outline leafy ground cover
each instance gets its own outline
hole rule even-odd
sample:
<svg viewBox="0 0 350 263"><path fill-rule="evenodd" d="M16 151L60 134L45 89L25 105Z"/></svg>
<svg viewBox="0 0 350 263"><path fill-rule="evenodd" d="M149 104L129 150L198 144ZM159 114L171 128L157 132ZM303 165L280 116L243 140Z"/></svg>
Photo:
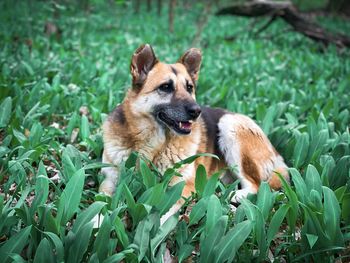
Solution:
<svg viewBox="0 0 350 263"><path fill-rule="evenodd" d="M249 33L249 19L210 16L199 42L205 56L199 82L198 100L202 104L222 107L252 116L262 127L291 168L291 185L284 183L283 191L272 193L266 183L262 185L258 194L247 199L233 213L229 201L229 194L238 184L225 185L218 180L219 173L207 179L205 170L201 167L197 170L196 183L197 193L185 203L180 221L176 215L160 227L159 218L180 196L182 183L168 188L170 178L177 175L175 166L162 175L145 160L139 160L139 167L135 168L137 155L132 155L126 163L115 195L111 198L97 194L98 185L102 178L99 172L101 166L102 140L100 126L107 114L121 101L130 82L129 63L132 52L142 43L151 43L160 59L172 63L191 45L197 30L197 19L205 6L195 3L190 11L183 7L177 8L174 34L168 33L166 8L159 17L154 9L148 14L143 6L139 15L135 15L129 4L97 3L91 5L89 11L79 11L78 6L45 2L1 1L0 100L0 253L2 262L120 262L160 262L165 251L180 261L187 259L202 262L259 262L273 259L277 262L318 261L322 262L349 261L350 219L350 158L349 107L350 66L349 51L329 47L324 49L300 35L290 32L269 39L268 35L283 31L286 26L282 22L273 24L263 37L255 38ZM344 19L320 18L321 22L330 29L349 32L350 23ZM105 215L100 229L94 228L91 220L98 212ZM236 35L234 41L226 41L225 37ZM54 30L48 30L49 25L59 27Z"/></svg>

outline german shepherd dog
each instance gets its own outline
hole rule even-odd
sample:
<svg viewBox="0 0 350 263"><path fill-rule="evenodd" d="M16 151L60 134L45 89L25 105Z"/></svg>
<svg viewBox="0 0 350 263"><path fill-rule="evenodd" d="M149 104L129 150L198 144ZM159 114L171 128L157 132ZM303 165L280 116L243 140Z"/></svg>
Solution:
<svg viewBox="0 0 350 263"><path fill-rule="evenodd" d="M219 160L206 156L201 156L192 163L184 166L179 171L183 176L174 178L171 183L175 184L181 180L185 181L182 197L189 197L195 190L195 177L196 169L199 164L204 165L209 175L221 168L236 166L235 176L240 180L241 189L237 190L231 201L236 203L251 193L256 193L261 181L267 181L272 189L280 189L281 183L276 172L289 179L287 167L282 158L277 152L261 129L253 120L246 116L234 113L218 108L201 107L196 102L195 93L202 57L201 50L193 48L184 53L175 64L166 64L158 61L151 46L146 44L139 47L132 56L131 64L132 86L127 93L124 101L109 116L103 126L103 135L104 143L103 162L114 164L114 167L103 168L102 172L106 177L98 189L108 195L113 194L118 178L118 166L127 159L131 152L135 151L154 163L158 168L162 172L181 160L199 153L213 153L221 158ZM184 200L180 200L161 219L161 224L180 209Z"/></svg>

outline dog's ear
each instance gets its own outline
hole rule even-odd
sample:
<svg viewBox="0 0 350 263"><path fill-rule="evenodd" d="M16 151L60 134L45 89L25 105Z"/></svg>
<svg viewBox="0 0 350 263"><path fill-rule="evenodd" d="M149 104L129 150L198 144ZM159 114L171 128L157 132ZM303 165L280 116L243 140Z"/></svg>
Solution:
<svg viewBox="0 0 350 263"><path fill-rule="evenodd" d="M192 48L188 50L179 58L178 62L183 64L186 68L191 77L194 81L197 81L199 76L200 67L202 58L202 54L200 49L194 48Z"/></svg>
<svg viewBox="0 0 350 263"><path fill-rule="evenodd" d="M151 46L148 44L144 44L139 47L134 53L132 57L130 68L131 73L132 77L133 87L137 87L138 88L142 86L149 72L158 61Z"/></svg>

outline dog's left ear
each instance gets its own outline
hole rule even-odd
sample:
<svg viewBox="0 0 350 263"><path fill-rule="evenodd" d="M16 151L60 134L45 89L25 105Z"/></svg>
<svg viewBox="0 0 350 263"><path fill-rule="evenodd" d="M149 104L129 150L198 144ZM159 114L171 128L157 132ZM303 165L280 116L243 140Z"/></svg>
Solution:
<svg viewBox="0 0 350 263"><path fill-rule="evenodd" d="M199 76L200 67L202 58L202 54L200 49L194 48L192 48L188 50L179 58L178 62L183 64L186 68L191 77L194 81L197 81Z"/></svg>
<svg viewBox="0 0 350 263"><path fill-rule="evenodd" d="M146 79L149 72L158 61L151 46L148 44L144 44L139 47L134 53L132 57L130 68L131 73L132 77L133 86L138 88L141 87Z"/></svg>

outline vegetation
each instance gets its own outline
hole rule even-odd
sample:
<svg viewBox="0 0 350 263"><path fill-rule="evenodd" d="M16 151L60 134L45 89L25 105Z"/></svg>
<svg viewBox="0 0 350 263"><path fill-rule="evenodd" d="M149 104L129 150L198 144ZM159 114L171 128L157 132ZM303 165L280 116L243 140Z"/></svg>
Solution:
<svg viewBox="0 0 350 263"><path fill-rule="evenodd" d="M350 145L349 120L350 52L331 46L325 48L294 32L275 35L287 26L282 23L274 23L257 39L248 31L250 19L209 16L200 38L200 43L204 56L199 82L198 99L201 104L222 107L251 116L260 124L290 167L291 185L284 182L282 192L271 192L267 184L262 184L257 195L248 197L233 213L228 194L237 188L237 183L225 185L218 180L219 174L214 174L208 179L202 166L198 169L196 179L197 192L186 203L181 212L181 221L176 214L160 227L159 219L180 196L182 183L168 188L170 177L178 175L176 171L181 162L161 176L147 160L139 160L140 165L135 169L137 154L132 154L126 163L115 195L111 198L98 194L97 189L102 177L100 173L102 148L101 124L111 110L121 101L130 84L129 65L132 52L142 43L151 43L160 59L169 62L175 61L192 43L204 5L197 1L190 7L177 5L173 33L168 33L166 5L159 17L155 9L148 13L144 5L136 15L129 2L105 2L92 0L88 9L80 10L79 4L65 5L58 2L24 1L1 1L0 16L0 142L0 253L2 262L120 262L161 262L165 249L180 262L188 258L200 262L258 262L272 260L294 262L319 262L350 261ZM350 32L350 22L336 17L322 17L319 22L329 29ZM105 214L100 228L94 228L91 218L100 213ZM224 39L235 34L234 42ZM192 162L194 157L182 162Z"/></svg>

